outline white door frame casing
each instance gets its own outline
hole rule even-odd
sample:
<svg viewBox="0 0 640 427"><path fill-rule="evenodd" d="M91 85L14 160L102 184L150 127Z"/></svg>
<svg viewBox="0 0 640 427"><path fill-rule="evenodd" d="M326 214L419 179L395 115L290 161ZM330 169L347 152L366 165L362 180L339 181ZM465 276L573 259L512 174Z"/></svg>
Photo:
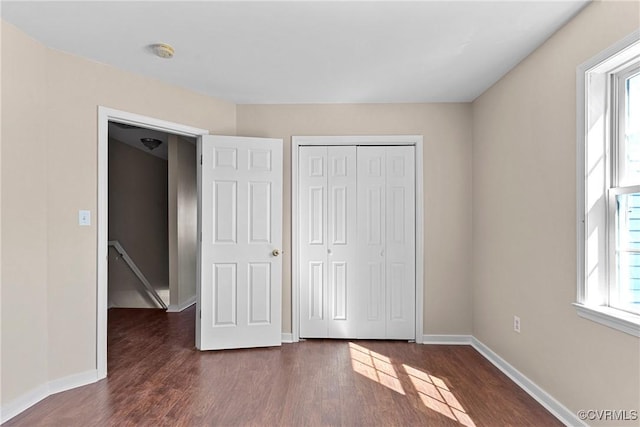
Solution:
<svg viewBox="0 0 640 427"><path fill-rule="evenodd" d="M298 230L299 224L298 211L298 154L300 146L339 146L343 145L378 146L411 145L415 147L415 201L416 213L415 218L416 244L415 249L416 253L415 326L415 343L422 343L423 337L423 318L424 274L423 262L424 252L424 231L423 212L424 208L423 183L423 137L419 135L397 135L392 136L292 136L291 143L291 186L292 250L292 293L291 297L292 311L292 342L299 342L299 312L299 263Z"/></svg>
<svg viewBox="0 0 640 427"><path fill-rule="evenodd" d="M102 380L107 374L107 319L108 297L107 257L108 243L108 123L111 121L184 136L195 137L209 134L208 130L198 128L127 112L113 109L98 105L98 189L97 212L97 281L96 312L96 356L97 378Z"/></svg>

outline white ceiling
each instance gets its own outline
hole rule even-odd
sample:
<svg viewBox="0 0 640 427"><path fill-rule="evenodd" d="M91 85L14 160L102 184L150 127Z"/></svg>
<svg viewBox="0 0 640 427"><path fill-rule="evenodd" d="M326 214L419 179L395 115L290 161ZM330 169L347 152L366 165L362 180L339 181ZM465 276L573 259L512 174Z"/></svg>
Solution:
<svg viewBox="0 0 640 427"><path fill-rule="evenodd" d="M346 103L377 102L461 102L472 101L530 53L589 2L585 1L471 1L377 2L270 2L216 2L208 1L186 2L121 1L109 2L20 2L2 1L2 17L48 46L141 74L153 77L215 97L238 103ZM164 60L150 54L147 46L159 42L171 43L177 51L173 60Z"/></svg>

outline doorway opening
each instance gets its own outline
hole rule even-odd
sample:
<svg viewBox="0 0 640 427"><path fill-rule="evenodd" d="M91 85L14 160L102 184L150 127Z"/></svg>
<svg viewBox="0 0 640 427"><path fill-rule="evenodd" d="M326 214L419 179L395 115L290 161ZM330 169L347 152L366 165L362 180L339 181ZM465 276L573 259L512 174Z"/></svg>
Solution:
<svg viewBox="0 0 640 427"><path fill-rule="evenodd" d="M169 148L169 134L126 124L109 122L108 127L108 194L108 309L116 308L167 309L170 303L169 208Z"/></svg>
<svg viewBox="0 0 640 427"><path fill-rule="evenodd" d="M172 312L182 311L196 302L197 237L197 209L198 205L196 139L120 123L109 122L108 219L108 308L160 308Z"/></svg>
<svg viewBox="0 0 640 427"><path fill-rule="evenodd" d="M180 188L178 178L173 181L167 176L172 172L170 158L177 166L173 174L180 173L180 164L185 162L195 150L195 137L208 134L206 130L103 107L98 107L98 258L96 346L96 359L98 379L105 378L107 373L107 314L109 305L123 304L128 298L136 300L136 304L146 304L151 307L167 306L170 311L179 311L195 303L195 278L193 282L193 297L190 290L171 289L171 283L178 284L180 279L180 259L178 251L172 259L170 252L179 250L177 245L187 242L192 248L196 243L196 235L179 240L180 230L185 237L197 221L179 221L181 211L177 206L179 197L197 201L197 190ZM146 215L153 215L153 206L145 206L145 219L118 218L119 222L113 229L122 236L116 239L110 231L109 202L109 184L117 185L120 191L114 204L121 206L130 205L140 201L140 194L127 187L127 179L136 179L129 167L118 171L128 176L111 180L109 165L111 143L121 158L141 158L142 150L149 152L160 149L154 159L144 158L155 172L151 180L156 180L155 195L146 194L147 202L154 203L157 216L153 221ZM141 224L149 226L149 222L155 223L143 233L152 245L154 239L160 242L167 240L167 249L150 250L139 247L140 242L124 236ZM115 271L110 267L116 267L121 277L128 272L128 282L137 288L109 293L109 273ZM140 146L136 147L133 141L113 141L115 136L126 140L125 133L153 132L152 136L138 137L151 139L138 142ZM160 154L165 150L158 148L163 144L163 134L167 139L167 170L165 183L159 183L163 178ZM191 252L184 265L183 274L189 274L188 267L197 255ZM165 188L167 201L166 208L157 205ZM159 236L153 236L153 230L158 230L166 223L166 239L162 231ZM156 262L163 258L165 251L167 261L166 268ZM188 216L197 215L197 209L194 205L188 211ZM131 240L129 249L118 239ZM128 253L132 249L137 254L138 262ZM147 274L139 267L138 263L147 265ZM191 164L195 171L196 157L194 153ZM156 263L143 259L151 254ZM175 208L172 214L171 197L175 199ZM136 214L135 209L127 212L129 217ZM115 262L110 266L109 259L112 255ZM146 191L153 189L153 185L146 185ZM195 267L190 272L195 277ZM172 261L177 265L170 269ZM166 211L166 222L162 219ZM186 215L182 208L182 215Z"/></svg>

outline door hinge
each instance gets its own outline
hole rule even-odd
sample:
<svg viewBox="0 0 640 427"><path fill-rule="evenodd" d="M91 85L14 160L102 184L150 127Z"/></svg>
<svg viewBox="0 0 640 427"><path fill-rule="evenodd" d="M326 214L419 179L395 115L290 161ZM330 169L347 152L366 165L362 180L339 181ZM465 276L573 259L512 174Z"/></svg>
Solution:
<svg viewBox="0 0 640 427"><path fill-rule="evenodd" d="M199 311L199 317L201 320L202 317L202 313L200 309Z"/></svg>
<svg viewBox="0 0 640 427"><path fill-rule="evenodd" d="M200 158L200 165L204 164L203 163L203 155L201 155Z"/></svg>

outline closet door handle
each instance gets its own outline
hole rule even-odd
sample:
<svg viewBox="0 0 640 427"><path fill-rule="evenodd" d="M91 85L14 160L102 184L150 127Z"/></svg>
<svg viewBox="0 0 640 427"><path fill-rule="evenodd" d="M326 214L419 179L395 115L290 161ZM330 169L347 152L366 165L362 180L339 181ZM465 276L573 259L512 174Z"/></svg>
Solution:
<svg viewBox="0 0 640 427"><path fill-rule="evenodd" d="M380 252L380 256L384 256L384 250L383 248Z"/></svg>
<svg viewBox="0 0 640 427"><path fill-rule="evenodd" d="M327 252L330 257L332 254L332 250L330 249L328 249Z"/></svg>
<svg viewBox="0 0 640 427"><path fill-rule="evenodd" d="M274 249L272 252L272 255L275 257L279 256L281 253L282 252L278 249Z"/></svg>

